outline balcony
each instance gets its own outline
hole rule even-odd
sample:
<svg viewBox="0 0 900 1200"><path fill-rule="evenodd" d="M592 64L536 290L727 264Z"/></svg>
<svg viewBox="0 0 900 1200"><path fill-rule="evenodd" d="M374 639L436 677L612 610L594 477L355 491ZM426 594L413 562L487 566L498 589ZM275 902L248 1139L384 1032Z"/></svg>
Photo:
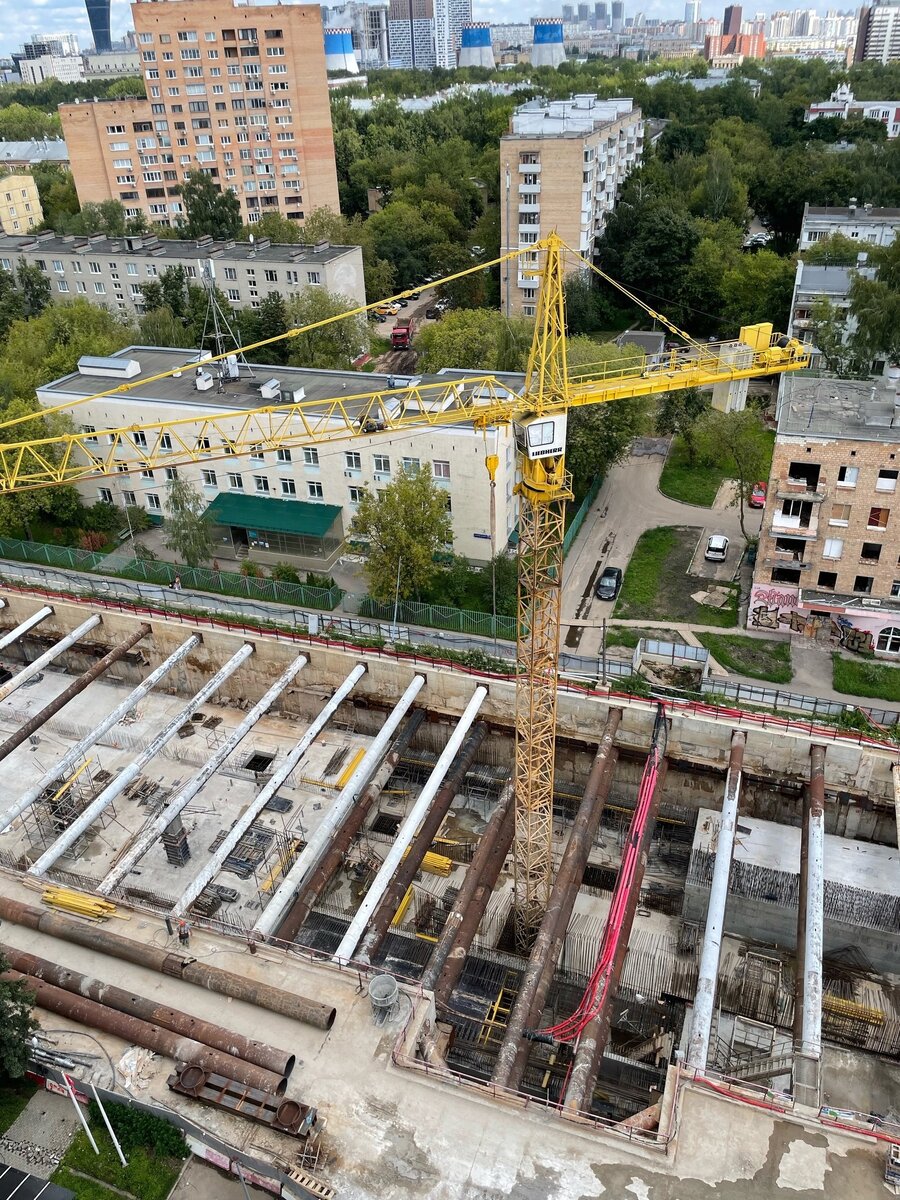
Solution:
<svg viewBox="0 0 900 1200"><path fill-rule="evenodd" d="M540 183L523 183L518 185L518 193L522 196L540 195L541 187Z"/></svg>
<svg viewBox="0 0 900 1200"><path fill-rule="evenodd" d="M827 484L827 478L825 474L821 473L815 485L811 486L807 480L789 477L778 482L775 496L779 499L796 499L816 503L822 503L826 498L825 488Z"/></svg>
<svg viewBox="0 0 900 1200"><path fill-rule="evenodd" d="M540 204L537 202L532 202L524 201L519 203L518 210L520 215L529 214L540 214Z"/></svg>
<svg viewBox="0 0 900 1200"><path fill-rule="evenodd" d="M525 234L536 233L539 241L540 237L540 226L535 224L522 223L518 225L518 234L521 235Z"/></svg>
<svg viewBox="0 0 900 1200"><path fill-rule="evenodd" d="M541 169L541 162L527 163L520 162L518 165L518 172L521 174L540 173Z"/></svg>
<svg viewBox="0 0 900 1200"><path fill-rule="evenodd" d="M771 526L768 531L772 537L788 535L810 541L815 540L818 536L818 522L817 517L811 517L807 526L800 525L801 517L786 515L778 511L773 516Z"/></svg>

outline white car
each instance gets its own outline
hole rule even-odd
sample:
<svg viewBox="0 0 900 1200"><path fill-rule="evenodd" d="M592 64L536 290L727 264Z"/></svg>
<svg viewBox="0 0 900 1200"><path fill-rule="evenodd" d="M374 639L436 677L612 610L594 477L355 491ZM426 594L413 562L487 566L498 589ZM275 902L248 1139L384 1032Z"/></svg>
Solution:
<svg viewBox="0 0 900 1200"><path fill-rule="evenodd" d="M727 536L719 534L713 534L708 538L705 553L705 557L706 561L723 562L726 558L729 544L729 540Z"/></svg>

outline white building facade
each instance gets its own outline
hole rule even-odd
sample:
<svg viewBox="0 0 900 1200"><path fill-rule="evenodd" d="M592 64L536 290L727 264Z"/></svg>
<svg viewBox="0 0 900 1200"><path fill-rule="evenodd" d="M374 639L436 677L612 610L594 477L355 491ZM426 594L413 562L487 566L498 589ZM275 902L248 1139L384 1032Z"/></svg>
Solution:
<svg viewBox="0 0 900 1200"><path fill-rule="evenodd" d="M892 244L900 227L900 208L878 208L868 204L859 204L854 198L847 207L816 207L805 204L799 247L801 253L812 245L836 234L858 241L861 246L886 246Z"/></svg>

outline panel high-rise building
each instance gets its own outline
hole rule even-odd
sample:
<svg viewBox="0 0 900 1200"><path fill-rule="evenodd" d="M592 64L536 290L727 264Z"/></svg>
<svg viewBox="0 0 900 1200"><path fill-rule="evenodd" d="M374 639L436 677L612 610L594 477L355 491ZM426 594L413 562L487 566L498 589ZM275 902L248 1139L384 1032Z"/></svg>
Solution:
<svg viewBox="0 0 900 1200"><path fill-rule="evenodd" d="M601 29L605 29L609 27L609 4L605 2L595 3L595 18L598 25Z"/></svg>
<svg viewBox="0 0 900 1200"><path fill-rule="evenodd" d="M900 0L882 0L884 1L861 9L854 55L854 61L859 62L870 60L886 64L900 61Z"/></svg>
<svg viewBox="0 0 900 1200"><path fill-rule="evenodd" d="M700 22L701 8L701 0L686 0L684 15L684 24L690 28L694 27Z"/></svg>
<svg viewBox="0 0 900 1200"><path fill-rule="evenodd" d="M298 222L318 206L339 210L336 168L325 60L322 14L319 5L246 5L223 0L159 0L153 3L133 3L132 12L147 92L146 99L116 99L60 105L62 125L80 203L119 199L129 217L141 214L163 225L176 225L184 215L180 188L192 170L209 174L218 190L229 189L238 197L243 221L253 224L271 210Z"/></svg>
<svg viewBox="0 0 900 1200"><path fill-rule="evenodd" d="M625 19L624 0L612 0L611 7L611 25L613 33L620 33L624 31L625 25Z"/></svg>
<svg viewBox="0 0 900 1200"><path fill-rule="evenodd" d="M742 16L742 7L738 5L727 5L724 11L723 35L739 35L741 32Z"/></svg>
<svg viewBox="0 0 900 1200"><path fill-rule="evenodd" d="M111 49L111 31L110 16L111 0L85 0L86 8L94 42L95 50L100 53L107 52Z"/></svg>
<svg viewBox="0 0 900 1200"><path fill-rule="evenodd" d="M564 22L574 22L575 18L575 8L572 4L562 5L562 18Z"/></svg>
<svg viewBox="0 0 900 1200"><path fill-rule="evenodd" d="M590 8L588 4L584 3L580 3L578 6L578 20L581 22L587 22L590 18Z"/></svg>

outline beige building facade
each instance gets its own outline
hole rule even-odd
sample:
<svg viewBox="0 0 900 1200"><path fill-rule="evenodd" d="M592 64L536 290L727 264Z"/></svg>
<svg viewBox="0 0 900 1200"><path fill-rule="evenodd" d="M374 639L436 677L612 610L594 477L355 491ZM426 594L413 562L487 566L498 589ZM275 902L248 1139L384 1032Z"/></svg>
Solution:
<svg viewBox="0 0 900 1200"><path fill-rule="evenodd" d="M640 160L643 143L643 120L631 99L598 100L594 95L580 95L566 101L531 101L514 110L509 132L500 139L501 192L506 196L501 206L501 244L503 254L533 244L554 230L575 250L589 259L593 255L595 242L604 229L607 215L614 209L623 181ZM503 305L506 314L535 315L538 283L527 267L537 258L524 256L501 273ZM567 264L569 273L579 270L576 262Z"/></svg>
<svg viewBox="0 0 900 1200"><path fill-rule="evenodd" d="M33 177L23 173L4 176L0 181L0 226L4 234L23 234L42 222L43 214L37 186Z"/></svg>
<svg viewBox="0 0 900 1200"><path fill-rule="evenodd" d="M272 210L299 222L317 206L338 210L338 192L320 7L316 5L252 6L209 0L160 0L131 6L148 98L95 101L60 105L60 116L81 203L118 199L131 217L143 213L150 221L171 227L184 215L179 188L191 171L202 170L222 189L230 188L239 198L243 220L250 225Z"/></svg>

